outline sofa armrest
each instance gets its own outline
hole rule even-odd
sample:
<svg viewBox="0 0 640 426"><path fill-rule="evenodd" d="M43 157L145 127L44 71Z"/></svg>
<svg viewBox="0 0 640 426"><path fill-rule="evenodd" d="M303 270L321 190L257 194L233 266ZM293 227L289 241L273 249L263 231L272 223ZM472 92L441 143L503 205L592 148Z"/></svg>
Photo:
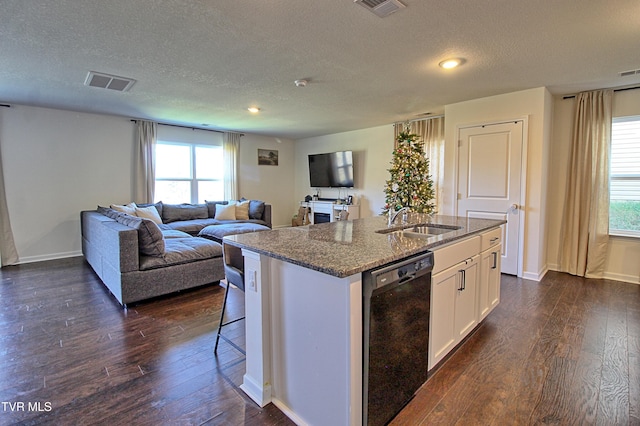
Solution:
<svg viewBox="0 0 640 426"><path fill-rule="evenodd" d="M263 219L267 224L268 228L272 228L272 205L268 204L265 203L263 215Z"/></svg>
<svg viewBox="0 0 640 426"><path fill-rule="evenodd" d="M125 225L119 223L95 211L82 211L81 216L81 229L83 241L83 254L99 275L103 268L102 262L110 264L114 269L121 272L139 271L138 231Z"/></svg>

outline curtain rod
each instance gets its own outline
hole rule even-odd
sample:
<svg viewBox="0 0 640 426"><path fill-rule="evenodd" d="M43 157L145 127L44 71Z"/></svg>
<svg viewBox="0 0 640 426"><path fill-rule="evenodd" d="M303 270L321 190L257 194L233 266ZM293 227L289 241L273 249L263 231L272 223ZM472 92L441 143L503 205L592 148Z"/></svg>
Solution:
<svg viewBox="0 0 640 426"><path fill-rule="evenodd" d="M640 86L634 86L632 87L622 88L618 89L614 89L613 92L625 91L630 90L640 89ZM563 97L563 100L568 99L574 98L576 97L575 93L574 95L568 95Z"/></svg>
<svg viewBox="0 0 640 426"><path fill-rule="evenodd" d="M444 114L441 114L437 115L419 118L398 122L393 123L394 126L398 124L403 124L409 122L413 122L438 118L443 118L444 116Z"/></svg>
<svg viewBox="0 0 640 426"><path fill-rule="evenodd" d="M219 130L211 129L200 128L189 126L179 125L175 124L161 123L156 123L159 125L176 127L180 128L184 128L194 130L200 130L214 132L221 133L225 133L227 132ZM133 122L137 122L140 120L138 119L132 119L129 121ZM245 136L245 134L240 132L240 136Z"/></svg>

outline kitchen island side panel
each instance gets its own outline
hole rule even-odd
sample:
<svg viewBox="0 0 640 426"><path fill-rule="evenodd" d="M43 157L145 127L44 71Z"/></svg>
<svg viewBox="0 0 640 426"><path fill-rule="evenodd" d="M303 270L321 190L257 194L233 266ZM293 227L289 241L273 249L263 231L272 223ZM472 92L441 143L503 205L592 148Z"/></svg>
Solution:
<svg viewBox="0 0 640 426"><path fill-rule="evenodd" d="M299 424L361 425L362 419L362 291L361 274L339 278L276 259L261 256L262 262L269 262L268 284L263 281L262 286L267 285L270 301L271 395L273 403Z"/></svg>

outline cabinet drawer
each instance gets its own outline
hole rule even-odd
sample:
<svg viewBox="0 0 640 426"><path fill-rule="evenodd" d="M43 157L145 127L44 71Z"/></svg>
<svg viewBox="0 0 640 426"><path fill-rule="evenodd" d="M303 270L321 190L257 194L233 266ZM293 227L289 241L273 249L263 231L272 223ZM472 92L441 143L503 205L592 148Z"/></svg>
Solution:
<svg viewBox="0 0 640 426"><path fill-rule="evenodd" d="M502 240L502 227L500 227L487 232L486 232L481 235L482 239L482 243L481 252L489 249L500 244Z"/></svg>
<svg viewBox="0 0 640 426"><path fill-rule="evenodd" d="M437 248L433 250L434 256L434 268L432 273L435 274L448 268L466 259L474 256L480 252L481 242L481 236L474 236L459 242L456 242L441 248Z"/></svg>

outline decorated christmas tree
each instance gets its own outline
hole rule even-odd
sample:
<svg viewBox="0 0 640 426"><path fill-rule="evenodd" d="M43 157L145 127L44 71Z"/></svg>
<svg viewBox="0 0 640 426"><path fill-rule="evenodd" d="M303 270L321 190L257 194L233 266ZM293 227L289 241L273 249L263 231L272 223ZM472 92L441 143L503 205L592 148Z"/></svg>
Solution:
<svg viewBox="0 0 640 426"><path fill-rule="evenodd" d="M423 145L419 140L418 135L412 133L407 128L397 136L398 145L393 152L393 157L389 171L390 179L386 181L386 186L384 191L386 195L385 199L386 203L382 212L396 211L404 207L409 207L412 212L433 214L436 207L434 202L435 196L432 179L429 174L429 161L425 156Z"/></svg>

